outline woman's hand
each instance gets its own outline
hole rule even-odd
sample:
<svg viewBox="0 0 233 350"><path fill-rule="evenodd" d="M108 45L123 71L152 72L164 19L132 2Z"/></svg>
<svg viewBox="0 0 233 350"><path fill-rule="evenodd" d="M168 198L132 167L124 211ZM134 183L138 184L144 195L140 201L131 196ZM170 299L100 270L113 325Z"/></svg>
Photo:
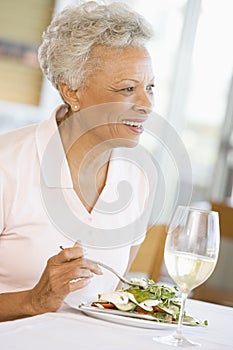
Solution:
<svg viewBox="0 0 233 350"><path fill-rule="evenodd" d="M56 311L61 305L68 293L85 287L90 281L94 273L101 276L102 272L98 265L84 258L81 245L76 243L73 247L64 249L56 255L52 257L48 260L47 265L39 281L29 294L30 302L32 309L32 314L34 315L46 312Z"/></svg>

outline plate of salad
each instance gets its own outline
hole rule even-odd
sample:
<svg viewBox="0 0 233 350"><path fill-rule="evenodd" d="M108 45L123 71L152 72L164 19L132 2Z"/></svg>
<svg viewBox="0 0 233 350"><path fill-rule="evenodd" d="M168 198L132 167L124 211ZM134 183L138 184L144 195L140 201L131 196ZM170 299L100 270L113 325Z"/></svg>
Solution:
<svg viewBox="0 0 233 350"><path fill-rule="evenodd" d="M107 321L133 326L145 328L158 328L166 326L168 327L176 325L178 321L180 309L180 301L177 288L157 284L150 279L147 283L147 287L145 288L139 286L127 288L99 295L97 300L93 301L87 305L84 303L75 308L77 308L87 315L93 317ZM207 321L202 321L186 313L183 320L183 325L188 326L207 326Z"/></svg>

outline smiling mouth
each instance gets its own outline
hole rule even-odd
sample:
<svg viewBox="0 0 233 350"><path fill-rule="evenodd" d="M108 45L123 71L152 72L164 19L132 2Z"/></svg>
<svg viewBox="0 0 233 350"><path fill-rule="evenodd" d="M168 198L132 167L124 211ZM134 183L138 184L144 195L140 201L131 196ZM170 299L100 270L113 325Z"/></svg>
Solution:
<svg viewBox="0 0 233 350"><path fill-rule="evenodd" d="M144 129L143 125L142 125L145 121L144 119L136 120L124 119L123 121L122 119L122 124L126 126L128 129L129 130L135 134L137 134L138 135L143 133Z"/></svg>
<svg viewBox="0 0 233 350"><path fill-rule="evenodd" d="M133 121L129 120L124 120L121 122L125 125L138 128L142 128L142 122Z"/></svg>

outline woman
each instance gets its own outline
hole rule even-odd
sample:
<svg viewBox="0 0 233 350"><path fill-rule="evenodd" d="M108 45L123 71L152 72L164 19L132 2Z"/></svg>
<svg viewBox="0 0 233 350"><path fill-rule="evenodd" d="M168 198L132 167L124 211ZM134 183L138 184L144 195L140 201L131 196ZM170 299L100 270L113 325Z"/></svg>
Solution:
<svg viewBox="0 0 233 350"><path fill-rule="evenodd" d="M68 295L75 295L75 301L94 298L101 292L110 291L117 287L118 281L110 272L100 270L99 266L90 261L88 257L101 260L123 273L127 272L145 235L151 204L151 187L149 191L143 171L134 164L134 155L139 155L135 148L143 131L143 126L153 105L153 75L150 56L145 46L152 35L152 28L141 16L122 4L101 5L91 1L79 6L65 9L53 19L45 34L39 52L39 61L44 74L58 90L65 104L58 107L51 118L39 124L26 127L1 136L0 141L1 154L0 159L0 304L0 320L10 320L57 310ZM132 160L128 163L122 155L128 151ZM130 192L125 182L130 182L134 191ZM132 195L127 203L126 193ZM146 210L146 215L139 215ZM118 187L120 180L122 187Z"/></svg>

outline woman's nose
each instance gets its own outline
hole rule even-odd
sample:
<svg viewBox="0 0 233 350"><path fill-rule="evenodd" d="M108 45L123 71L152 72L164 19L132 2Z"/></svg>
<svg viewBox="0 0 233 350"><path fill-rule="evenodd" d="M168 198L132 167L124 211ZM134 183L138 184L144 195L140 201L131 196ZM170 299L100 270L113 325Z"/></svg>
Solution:
<svg viewBox="0 0 233 350"><path fill-rule="evenodd" d="M149 107L142 105L134 105L133 108L134 111L140 114L146 115L152 112L152 105Z"/></svg>
<svg viewBox="0 0 233 350"><path fill-rule="evenodd" d="M134 106L135 104L134 110L138 112L136 113L147 114L152 112L153 104L153 96L149 96L147 92L143 91L141 91L140 94L137 95L137 97L134 102L135 102Z"/></svg>

